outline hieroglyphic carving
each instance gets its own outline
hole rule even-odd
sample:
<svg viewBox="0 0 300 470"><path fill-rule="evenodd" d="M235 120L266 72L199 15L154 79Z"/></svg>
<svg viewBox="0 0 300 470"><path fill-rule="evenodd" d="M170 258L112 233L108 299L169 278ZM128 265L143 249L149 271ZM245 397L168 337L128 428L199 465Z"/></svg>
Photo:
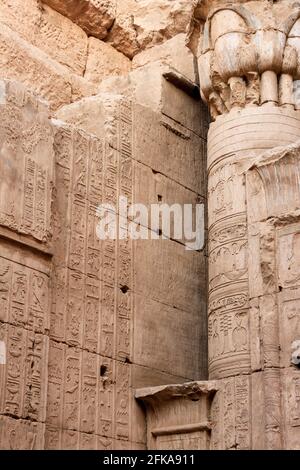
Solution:
<svg viewBox="0 0 300 470"><path fill-rule="evenodd" d="M112 438L110 438L99 436L97 442L98 440L98 445L97 449L105 451L112 450L116 447L114 447L114 442Z"/></svg>
<svg viewBox="0 0 300 470"><path fill-rule="evenodd" d="M102 355L110 357L114 356L113 355L114 335L115 313L115 287L104 282L102 284L102 292L101 309L102 313L101 324L101 347L100 351Z"/></svg>
<svg viewBox="0 0 300 470"><path fill-rule="evenodd" d="M211 169L208 184L208 193L210 210L209 215L209 225L213 224L222 218L236 215L245 212L245 207L243 199L245 191L243 183L244 179L243 175L240 175L238 169L238 165L234 163L228 163L230 164L220 166ZM215 144L214 143L215 136L213 136L211 140L209 151L213 154ZM220 234L216 233L216 237L222 236L224 228L222 226ZM245 219L241 218L241 222L245 227ZM211 241L214 242L214 236ZM244 231L241 226L240 230ZM218 134L216 139L219 139Z"/></svg>
<svg viewBox="0 0 300 470"><path fill-rule="evenodd" d="M79 438L80 440L79 445L79 449L82 450L95 450L97 449L96 445L97 441L97 436L94 434L90 434L80 433L80 437Z"/></svg>
<svg viewBox="0 0 300 470"><path fill-rule="evenodd" d="M157 450L170 450L168 451L177 450L204 450L208 449L209 445L209 438L207 432L203 432L185 433L181 433L180 435L172 434L174 435L159 436L157 439Z"/></svg>
<svg viewBox="0 0 300 470"><path fill-rule="evenodd" d="M64 357L65 345L51 341L50 340L49 348L48 371L48 385L47 408L47 423L58 427L62 420L63 398L64 372ZM53 433L49 432L49 439Z"/></svg>
<svg viewBox="0 0 300 470"><path fill-rule="evenodd" d="M75 449L75 450L79 448L79 432L71 430L63 430L62 433L62 449L67 450L71 450Z"/></svg>
<svg viewBox="0 0 300 470"><path fill-rule="evenodd" d="M45 431L45 450L58 450L62 449L61 442L61 433L60 429L50 425L46 424Z"/></svg>
<svg viewBox="0 0 300 470"><path fill-rule="evenodd" d="M105 358L101 358L100 363L99 397L98 400L98 435L112 437L114 433L113 425L114 421L114 386L115 378L114 363L112 359Z"/></svg>
<svg viewBox="0 0 300 470"><path fill-rule="evenodd" d="M199 69L202 98L209 104L212 117L215 118L236 108L240 109L246 106L253 106L269 104L298 109L298 104L293 92L294 85L299 81L297 63L299 55L299 40L298 35L299 21L299 11L296 4L291 1L283 5L279 2L271 3L266 0L260 1L242 1L231 4L225 1L211 2L209 8L206 4L207 20L202 32L199 54Z"/></svg>
<svg viewBox="0 0 300 470"><path fill-rule="evenodd" d="M120 105L112 109L114 115L106 129L106 139L103 141L56 121L56 162L60 176L54 204L58 219L64 221L57 224L56 248L65 252L54 256L54 269L53 273L54 297L52 308L50 336L57 341L66 342L70 347L51 341L49 364L50 371L47 422L53 426L65 429L58 439L53 429L54 447L59 439L62 448L81 445L94 448L93 435L129 441L130 364L114 362L114 356L123 362L130 360L131 350L132 308L132 246L127 240L113 240L101 241L97 238L96 227L98 222L96 214L97 206L103 202L116 204L120 193L132 201L133 168L132 155L132 130L131 103L123 100ZM56 200L67 191L71 193L71 197ZM61 245L60 234L64 236L65 246ZM102 447L109 448L112 444L110 440ZM62 370L57 361L64 365Z"/></svg>
<svg viewBox="0 0 300 470"><path fill-rule="evenodd" d="M97 375L98 367L98 357L94 354L83 351L81 366L81 395L82 399L80 401L80 430L86 433L96 434L97 416L96 412L97 408L97 387L99 372Z"/></svg>
<svg viewBox="0 0 300 470"><path fill-rule="evenodd" d="M212 426L211 449L234 449L245 450L251 448L251 411L250 407L251 379L248 375L241 375L220 381L220 388L213 400L211 410Z"/></svg>
<svg viewBox="0 0 300 470"><path fill-rule="evenodd" d="M282 449L282 422L281 418L282 414L281 407L281 393L280 372L280 368L269 368L264 371L263 379L264 381L265 410L265 424L266 444L266 448L269 450Z"/></svg>
<svg viewBox="0 0 300 470"><path fill-rule="evenodd" d="M237 448L241 450L246 450L251 448L251 440L250 433L251 435L250 422L250 380L249 376L240 376L235 378L235 396L236 418L236 432Z"/></svg>
<svg viewBox="0 0 300 470"><path fill-rule="evenodd" d="M210 415L211 423L211 435L210 450L218 450L223 448L221 428L220 419L221 421L221 393L217 392L211 403Z"/></svg>
<svg viewBox="0 0 300 470"><path fill-rule="evenodd" d="M21 418L28 418L32 420L41 421L45 420L46 393L47 379L47 369L48 345L47 337L22 328L6 324L0 324L1 333L7 346L6 365L1 372L1 386L0 413Z"/></svg>
<svg viewBox="0 0 300 470"><path fill-rule="evenodd" d="M1 104L1 140L0 144L2 156L0 165L1 173L3 177L0 188L0 224L23 235L29 235L39 242L49 243L51 238L51 210L53 167L52 132L46 107L20 85L14 83L2 81L5 99Z"/></svg>
<svg viewBox="0 0 300 470"><path fill-rule="evenodd" d="M209 246L210 264L210 296L208 330L209 346L209 356L210 372L212 377L223 377L236 371L248 369L250 364L249 347L248 293L247 280L247 231L245 218L241 213L214 223L210 229L210 242Z"/></svg>
<svg viewBox="0 0 300 470"><path fill-rule="evenodd" d="M66 339L69 344L73 346L80 346L82 343L82 323L84 316L84 275L78 272L68 270L68 283L69 291L67 308L66 315Z"/></svg>
<svg viewBox="0 0 300 470"><path fill-rule="evenodd" d="M212 423L210 412L211 408L211 403L214 399L219 383L212 381L204 382L193 382L175 385L168 385L141 389L136 391L136 397L143 402L146 408L147 420L147 445L148 449L189 450L208 450L210 447L212 426L217 423ZM219 421L219 416L214 417Z"/></svg>
<svg viewBox="0 0 300 470"><path fill-rule="evenodd" d="M4 416L0 416L0 450L44 450L44 424L25 420L19 420Z"/></svg>
<svg viewBox="0 0 300 470"><path fill-rule="evenodd" d="M48 337L33 333L29 331L27 340L28 347L25 366L26 368L26 377L24 395L24 416L28 417L33 420L41 421L45 422L46 412L46 386L47 368L45 368L45 364L48 357Z"/></svg>
<svg viewBox="0 0 300 470"><path fill-rule="evenodd" d="M237 240L233 239L229 243L225 243L214 250L210 252L211 267L210 272L210 289L212 290L218 288L223 285L237 281L243 280L246 278L247 270L247 240Z"/></svg>

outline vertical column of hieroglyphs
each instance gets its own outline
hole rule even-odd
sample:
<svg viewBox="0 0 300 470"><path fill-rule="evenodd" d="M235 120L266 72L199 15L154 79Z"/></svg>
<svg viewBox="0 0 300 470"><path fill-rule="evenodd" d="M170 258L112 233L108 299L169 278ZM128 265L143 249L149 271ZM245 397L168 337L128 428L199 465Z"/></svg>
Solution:
<svg viewBox="0 0 300 470"><path fill-rule="evenodd" d="M0 81L0 106L1 112L0 135L0 171L1 175L0 192L0 339L6 356L0 366L0 446L4 449L41 449L44 445L44 426L46 415L46 401L48 354L49 308L49 289L51 228L50 219L53 179L53 141L51 125L48 119L48 108L20 85L12 82Z"/></svg>
<svg viewBox="0 0 300 470"><path fill-rule="evenodd" d="M46 442L47 448L110 448L129 444L130 367L132 311L130 286L132 281L131 244L126 240L110 240L100 241L97 236L97 206L102 203L111 204L118 210L118 198L121 194L132 200L131 121L131 103L121 103L107 110L106 138L102 140L59 122L55 121L56 185L56 194L54 206L54 240L53 299L51 315L49 366L49 382Z"/></svg>

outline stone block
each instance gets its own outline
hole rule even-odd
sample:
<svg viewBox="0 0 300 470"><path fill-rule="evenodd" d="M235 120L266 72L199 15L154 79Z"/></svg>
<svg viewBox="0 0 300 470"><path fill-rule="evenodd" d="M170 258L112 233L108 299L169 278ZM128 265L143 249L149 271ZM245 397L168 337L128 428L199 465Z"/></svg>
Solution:
<svg viewBox="0 0 300 470"><path fill-rule="evenodd" d="M195 66L194 61L194 57L192 53L188 48L186 44L186 34L181 33L161 44L144 50L139 53L133 58L132 65L133 69L139 68L151 63L152 64L157 61L161 61L165 64L170 66L187 78L192 82L196 82Z"/></svg>
<svg viewBox="0 0 300 470"><path fill-rule="evenodd" d="M149 108L143 99L145 106L133 102L133 127L132 131L133 145L133 158L137 161L152 169L154 173L161 173L183 186L202 196L205 196L205 163L206 141L195 133L173 119L161 114L156 107L156 112ZM109 133L111 123L117 110L118 104L123 99L120 95L107 92L91 98L84 99L77 103L61 108L57 114L58 119L75 125L100 138L105 138ZM200 117L202 116L199 108Z"/></svg>
<svg viewBox="0 0 300 470"><path fill-rule="evenodd" d="M199 341L200 333L200 324L194 321L198 317L198 313L192 313L180 310L165 304L137 294L135 297L135 311L134 316L135 320L134 331L134 347L133 362L137 364L179 376L186 377L191 380L196 376L201 376L200 364L203 344L202 346ZM152 354L155 349L156 354Z"/></svg>
<svg viewBox="0 0 300 470"><path fill-rule="evenodd" d="M44 441L45 425L41 423L24 420L18 420L5 416L0 416L0 450L21 450L25 451L32 450L44 450Z"/></svg>
<svg viewBox="0 0 300 470"><path fill-rule="evenodd" d="M197 382L140 389L136 391L136 398L142 402L146 408L147 430L147 447L151 450L173 449L188 450L209 450L211 437L210 408L212 400L217 391L218 387L217 382Z"/></svg>
<svg viewBox="0 0 300 470"><path fill-rule="evenodd" d="M138 0L117 0L116 17L114 24L109 33L107 40L117 49L132 58L135 54L144 49L163 42L180 33L187 32L193 14L194 4L188 0L178 0L170 2L163 0L143 0L142 2Z"/></svg>
<svg viewBox="0 0 300 470"><path fill-rule="evenodd" d="M100 2L96 0L41 0L46 4L71 20L79 26L90 36L94 36L100 39L104 39L107 35L109 30L114 22L116 5L115 1L106 0Z"/></svg>
<svg viewBox="0 0 300 470"><path fill-rule="evenodd" d="M2 177L0 188L0 224L4 229L18 234L18 238L34 239L34 243L44 250L50 249L52 232L51 223L51 204L54 173L53 135L49 117L49 110L46 105L39 100L21 84L1 79L0 84L1 94L0 107L2 119L0 125L0 147L1 151L0 170Z"/></svg>
<svg viewBox="0 0 300 470"><path fill-rule="evenodd" d="M92 37L89 38L88 53L85 74L85 80L99 84L107 77L117 75L126 75L131 69L131 61L126 56L119 52L107 43Z"/></svg>
<svg viewBox="0 0 300 470"><path fill-rule="evenodd" d="M44 422L46 418L46 410L48 358L48 337L23 328L4 323L0 323L0 335L1 339L6 345L6 365L1 365L0 372L0 386L1 390L0 407L0 414L17 417L19 419L26 419L32 421Z"/></svg>
<svg viewBox="0 0 300 470"><path fill-rule="evenodd" d="M3 0L0 6L0 23L7 26L22 38L43 51L59 63L69 68L70 71L79 75L83 75L87 57L88 38L85 32L70 20L50 8L46 5L41 4L38 0ZM26 16L26 21L23 20Z"/></svg>

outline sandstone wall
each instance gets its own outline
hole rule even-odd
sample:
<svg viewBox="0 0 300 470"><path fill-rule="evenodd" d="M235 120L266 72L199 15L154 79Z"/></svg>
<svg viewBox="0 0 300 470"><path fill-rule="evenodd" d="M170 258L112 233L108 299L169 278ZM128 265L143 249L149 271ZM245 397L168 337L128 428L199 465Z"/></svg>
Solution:
<svg viewBox="0 0 300 470"><path fill-rule="evenodd" d="M208 103L215 122L210 125L208 141L209 308L208 313L209 355L209 374L211 379L218 379L220 390L216 395L212 407L212 449L269 449L298 448L298 390L299 370L292 360L292 350L296 351L300 332L296 317L298 275L297 212L299 204L299 185L294 182L298 169L299 145L294 143L300 139L300 122L298 88L299 39L298 34L300 12L299 6L288 0L278 2L256 1L233 2L219 1L201 3L199 15L206 19L199 46L199 70L202 96ZM267 149L275 149L268 154Z"/></svg>
<svg viewBox="0 0 300 470"><path fill-rule="evenodd" d="M92 2L80 2L79 21L67 12L75 12L73 2L5 1L0 4L0 77L10 80L1 82L0 104L3 117L0 130L3 177L0 184L1 236L1 340L7 345L7 366L0 366L0 448L49 449L138 449L146 446L146 420L141 408L134 397L135 388L203 379L207 376L206 328L206 252L187 252L184 245L173 240L100 242L96 236L96 206L103 202L116 202L121 193L134 203L194 203L206 201L205 158L208 117L197 96L196 76L192 54L186 50L183 36L179 35L145 54L136 55L135 72L131 74L132 63L126 48L112 46L117 39L109 24L105 33L94 30L97 6ZM145 46L162 42L186 29L184 23L178 30L170 27L169 10L165 10L163 33L145 40ZM149 23L144 27L145 37L153 35ZM176 17L182 4L171 7ZM171 52L178 46L179 56Z"/></svg>

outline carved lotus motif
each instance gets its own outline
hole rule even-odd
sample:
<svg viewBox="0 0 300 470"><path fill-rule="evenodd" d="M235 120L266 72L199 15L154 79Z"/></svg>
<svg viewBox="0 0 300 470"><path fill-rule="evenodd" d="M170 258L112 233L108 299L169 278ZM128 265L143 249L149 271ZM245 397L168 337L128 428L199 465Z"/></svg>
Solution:
<svg viewBox="0 0 300 470"><path fill-rule="evenodd" d="M300 105L294 91L300 78L300 6L292 1L290 8L282 9L281 3L272 4L264 0L259 2L229 2L215 8L217 2L213 2L205 24L200 45L199 64L199 72L202 97L209 103L213 118L225 113L236 107L242 108L248 105L261 105L267 103L278 105L287 106L298 109Z"/></svg>

